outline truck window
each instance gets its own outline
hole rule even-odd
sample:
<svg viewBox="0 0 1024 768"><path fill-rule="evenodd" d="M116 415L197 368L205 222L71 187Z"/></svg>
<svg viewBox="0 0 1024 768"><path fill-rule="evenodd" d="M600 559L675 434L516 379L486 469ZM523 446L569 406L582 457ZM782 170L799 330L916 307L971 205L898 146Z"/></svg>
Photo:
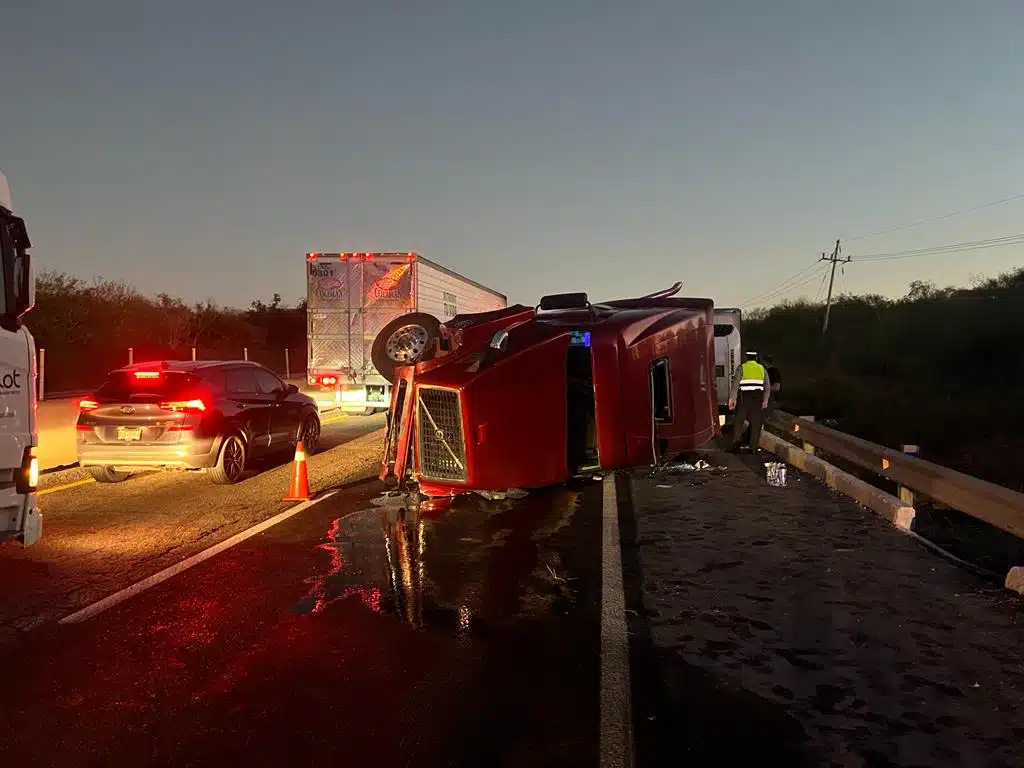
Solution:
<svg viewBox="0 0 1024 768"><path fill-rule="evenodd" d="M730 324L714 324L714 337L719 338L726 337L732 334L736 329L734 325Z"/></svg>
<svg viewBox="0 0 1024 768"><path fill-rule="evenodd" d="M664 423L672 421L671 400L671 381L668 358L661 358L651 364L650 371L652 394L652 408L655 421Z"/></svg>
<svg viewBox="0 0 1024 768"><path fill-rule="evenodd" d="M10 217L4 214L0 208L0 258L2 258L2 263L6 263L14 258L14 248L13 229L11 225ZM0 316L7 314L7 297L6 286L4 278L4 270L0 268Z"/></svg>

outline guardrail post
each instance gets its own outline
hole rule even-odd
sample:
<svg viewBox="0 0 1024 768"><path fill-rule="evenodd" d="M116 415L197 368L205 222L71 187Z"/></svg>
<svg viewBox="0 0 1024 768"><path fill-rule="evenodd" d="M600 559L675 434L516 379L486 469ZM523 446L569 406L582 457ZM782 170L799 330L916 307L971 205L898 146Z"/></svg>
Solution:
<svg viewBox="0 0 1024 768"><path fill-rule="evenodd" d="M815 447L811 444L805 440L802 440L802 449L810 455L815 455ZM810 415L798 417L812 422L816 421L815 420L815 416Z"/></svg>
<svg viewBox="0 0 1024 768"><path fill-rule="evenodd" d="M290 370L290 358L289 349L286 347L284 351L285 355L285 365L286 379L291 379Z"/></svg>
<svg viewBox="0 0 1024 768"><path fill-rule="evenodd" d="M193 346L191 349L192 355L192 361L196 361L197 359L196 351L196 347Z"/></svg>
<svg viewBox="0 0 1024 768"><path fill-rule="evenodd" d="M245 361L248 361L249 358L248 353L248 348L244 346L243 351L243 356Z"/></svg>
<svg viewBox="0 0 1024 768"><path fill-rule="evenodd" d="M45 348L39 348L38 353L38 398L40 401L45 399Z"/></svg>
<svg viewBox="0 0 1024 768"><path fill-rule="evenodd" d="M898 484L898 496L900 500L906 503L910 506L914 506L914 491L911 489ZM916 457L919 456L920 449L918 445L908 444L902 444L901 451L906 454Z"/></svg>
<svg viewBox="0 0 1024 768"><path fill-rule="evenodd" d="M134 364L134 350L131 346L128 349L128 365L130 366Z"/></svg>

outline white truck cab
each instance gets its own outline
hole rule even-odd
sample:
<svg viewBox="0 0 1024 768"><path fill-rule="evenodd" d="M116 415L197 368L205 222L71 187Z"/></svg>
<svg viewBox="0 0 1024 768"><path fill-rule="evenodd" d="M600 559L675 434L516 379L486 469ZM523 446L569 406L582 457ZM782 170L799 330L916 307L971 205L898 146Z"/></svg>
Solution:
<svg viewBox="0 0 1024 768"><path fill-rule="evenodd" d="M736 369L741 364L741 329L742 313L739 308L715 308L714 313L714 333L717 395L719 410L719 423L724 424L733 377Z"/></svg>
<svg viewBox="0 0 1024 768"><path fill-rule="evenodd" d="M18 541L26 547L36 543L41 536L42 524L36 493L38 477L36 410L37 406L35 341L22 322L22 316L33 307L35 287L28 251L30 243L24 221L15 215L6 178L0 173L0 542Z"/></svg>

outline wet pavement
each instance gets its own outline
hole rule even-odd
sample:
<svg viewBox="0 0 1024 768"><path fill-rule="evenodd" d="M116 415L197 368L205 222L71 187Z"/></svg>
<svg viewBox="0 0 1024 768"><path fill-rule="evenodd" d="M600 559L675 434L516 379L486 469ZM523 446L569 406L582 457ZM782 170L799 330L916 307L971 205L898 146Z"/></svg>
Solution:
<svg viewBox="0 0 1024 768"><path fill-rule="evenodd" d="M190 472L143 473L117 484L93 483L81 469L44 476L46 493L39 498L43 516L43 538L29 549L13 543L0 546L0 583L7 585L0 601L0 650L18 635L60 618L194 554L292 506L280 500L289 486L292 457L287 454L262 461L243 481L231 486L215 486L205 474ZM377 473L383 448L383 416L357 417L325 424L320 448L309 460L310 481L314 491Z"/></svg>
<svg viewBox="0 0 1024 768"><path fill-rule="evenodd" d="M768 485L762 459L710 451L700 454L716 471L664 473L652 478L640 471L619 483L621 508L624 577L630 621L638 765L733 765L757 762L791 766L1024 766L1024 605L1016 596L939 557L874 514L790 467L785 488Z"/></svg>
<svg viewBox="0 0 1024 768"><path fill-rule="evenodd" d="M0 747L0 765L97 765L594 765L597 761L601 484L535 494L513 503L466 498L443 510L426 511L391 498L381 507L380 484L370 481L341 492L273 528L81 624L41 627L8 650L18 658L17 671L8 670L0 701L8 726Z"/></svg>

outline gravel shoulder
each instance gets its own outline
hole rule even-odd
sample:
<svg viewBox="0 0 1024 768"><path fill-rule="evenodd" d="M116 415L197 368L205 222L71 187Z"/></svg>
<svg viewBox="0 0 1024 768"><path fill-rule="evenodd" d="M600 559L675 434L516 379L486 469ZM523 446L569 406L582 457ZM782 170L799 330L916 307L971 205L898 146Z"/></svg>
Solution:
<svg viewBox="0 0 1024 768"><path fill-rule="evenodd" d="M790 468L785 489L767 485L762 460L709 451L702 457L725 470L649 477L639 471L621 485L633 500L620 508L636 677L634 689L638 737L638 764L674 764L677 759L702 762L781 758L789 765L878 766L1022 766L1024 689L1024 606L1019 599L938 557L867 510Z"/></svg>

